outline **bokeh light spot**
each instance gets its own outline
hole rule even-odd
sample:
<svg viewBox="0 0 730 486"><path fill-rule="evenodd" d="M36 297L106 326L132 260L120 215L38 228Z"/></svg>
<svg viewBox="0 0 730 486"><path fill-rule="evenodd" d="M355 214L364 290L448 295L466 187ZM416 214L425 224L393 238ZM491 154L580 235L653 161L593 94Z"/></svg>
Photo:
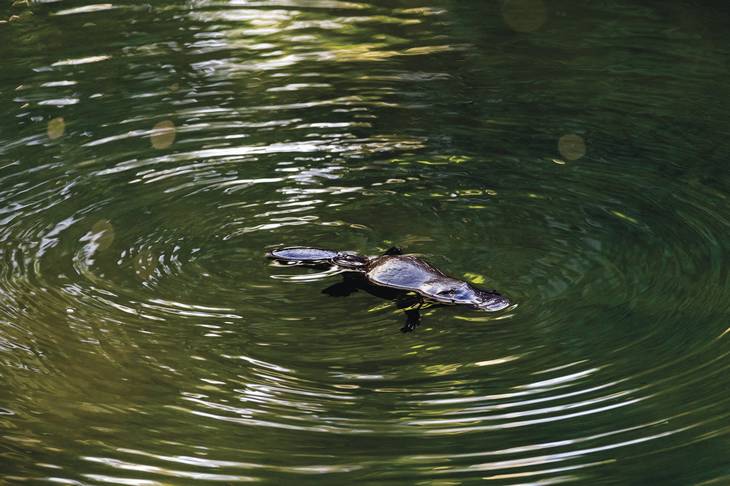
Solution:
<svg viewBox="0 0 730 486"><path fill-rule="evenodd" d="M47 134L50 140L54 140L59 138L64 135L65 129L65 120L61 117L51 119L48 123L47 128Z"/></svg>
<svg viewBox="0 0 730 486"><path fill-rule="evenodd" d="M558 149L562 157L570 161L573 161L579 159L585 155L586 151L586 146L583 138L575 134L568 134L561 137L558 144Z"/></svg>
<svg viewBox="0 0 730 486"><path fill-rule="evenodd" d="M543 0L506 0L503 5L502 12L505 23L513 30L519 32L532 32L536 31L542 27L546 21L547 15L546 7Z"/></svg>
<svg viewBox="0 0 730 486"><path fill-rule="evenodd" d="M176 135L176 129L174 123L168 120L166 120L156 124L153 128L150 137L152 146L157 149L164 149L170 147L174 142Z"/></svg>

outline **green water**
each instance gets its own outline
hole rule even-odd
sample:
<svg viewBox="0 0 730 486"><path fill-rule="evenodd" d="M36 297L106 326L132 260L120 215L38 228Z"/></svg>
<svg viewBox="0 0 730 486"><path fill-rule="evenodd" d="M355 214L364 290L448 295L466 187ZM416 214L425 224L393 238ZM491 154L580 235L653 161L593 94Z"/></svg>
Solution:
<svg viewBox="0 0 730 486"><path fill-rule="evenodd" d="M0 126L0 482L74 484L229 484L258 481L274 484L631 484L730 484L730 299L728 245L730 238L730 146L727 9L724 2L581 2L529 0L487 1L190 0L98 3L44 0L0 8ZM276 245L313 245L375 254L395 245L424 257L447 273L502 291L516 305L495 315L457 308L429 309L415 333L400 333L405 317L392 303L361 292L338 299L321 293L340 277L268 264L263 253Z"/></svg>

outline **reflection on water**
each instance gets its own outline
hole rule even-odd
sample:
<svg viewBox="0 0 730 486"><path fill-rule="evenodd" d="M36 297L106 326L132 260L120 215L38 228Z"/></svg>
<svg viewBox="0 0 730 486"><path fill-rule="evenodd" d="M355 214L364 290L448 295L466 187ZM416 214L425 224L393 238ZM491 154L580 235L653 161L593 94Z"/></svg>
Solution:
<svg viewBox="0 0 730 486"><path fill-rule="evenodd" d="M617 0L591 6L533 0L475 3L440 0L419 4L400 2L198 0L185 2L125 3L15 2L0 13L3 53L0 140L0 476L6 482L145 484L244 482L463 484L489 479L501 484L607 483L720 484L728 480L728 290L727 286L728 196L725 72L728 50L720 4L638 6ZM422 327L404 337L400 310L361 291L341 300L320 293L339 276L269 268L263 251L277 245L311 245L376 254L394 245L425 257L447 273L508 294L519 306L494 316L457 308L426 310Z"/></svg>

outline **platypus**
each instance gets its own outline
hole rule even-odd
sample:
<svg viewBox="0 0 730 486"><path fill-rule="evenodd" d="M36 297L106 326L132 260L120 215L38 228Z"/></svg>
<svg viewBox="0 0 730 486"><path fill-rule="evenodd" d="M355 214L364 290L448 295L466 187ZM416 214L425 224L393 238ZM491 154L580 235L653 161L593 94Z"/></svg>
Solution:
<svg viewBox="0 0 730 486"><path fill-rule="evenodd" d="M420 322L420 307L425 303L440 305L465 305L482 311L495 312L510 306L509 300L493 290L482 290L465 281L448 276L417 256L403 254L399 248L393 247L380 256L363 256L353 252L332 250L308 247L284 247L267 252L266 257L284 264L325 268L330 267L344 273L345 281L327 288L323 292L333 296L344 296L361 289L373 294L395 300L399 308L412 307L405 310L407 318L406 324L401 330L405 332L412 331ZM408 293L414 293L415 297L408 298Z"/></svg>

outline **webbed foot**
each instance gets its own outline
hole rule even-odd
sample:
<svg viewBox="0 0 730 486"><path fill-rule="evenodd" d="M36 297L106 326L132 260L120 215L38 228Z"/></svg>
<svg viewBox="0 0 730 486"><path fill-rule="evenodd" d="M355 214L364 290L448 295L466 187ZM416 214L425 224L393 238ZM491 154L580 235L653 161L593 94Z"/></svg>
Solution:
<svg viewBox="0 0 730 486"><path fill-rule="evenodd" d="M409 309L405 311L406 317L406 321L405 325L401 328L401 332L406 333L414 331L416 327L420 324L421 319L420 315L420 311L417 309Z"/></svg>

